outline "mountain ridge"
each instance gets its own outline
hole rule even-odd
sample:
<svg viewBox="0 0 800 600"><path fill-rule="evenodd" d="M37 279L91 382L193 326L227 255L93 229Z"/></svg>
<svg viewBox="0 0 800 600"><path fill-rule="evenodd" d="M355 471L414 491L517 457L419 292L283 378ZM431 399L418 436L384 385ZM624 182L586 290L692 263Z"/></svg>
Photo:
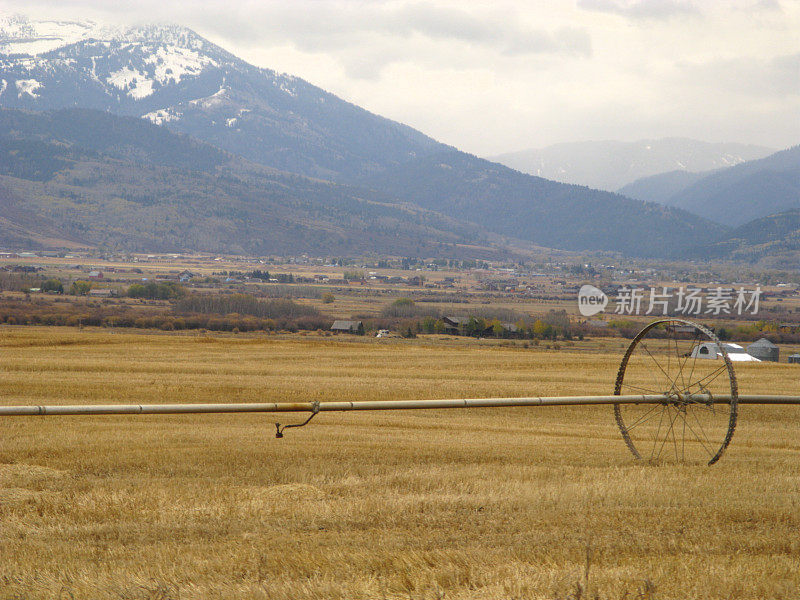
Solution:
<svg viewBox="0 0 800 600"><path fill-rule="evenodd" d="M635 256L669 256L677 253L676 246L695 245L702 237L721 235L725 228L699 218L683 210L626 198L609 192L537 178L465 153L456 150L416 159L362 181L363 185L395 194L422 207L485 226L498 233L519 239L535 241L538 245L577 251L588 250L618 251ZM654 238L652 228L662 231L664 237ZM496 210L501 201L503 211Z"/></svg>
<svg viewBox="0 0 800 600"><path fill-rule="evenodd" d="M731 143L712 143L677 137L624 142L611 140L554 144L541 149L531 149L497 155L489 158L526 173L557 181L609 191L615 191L639 179L673 170L700 171L730 166L748 160L765 156L774 150L754 145Z"/></svg>
<svg viewBox="0 0 800 600"><path fill-rule="evenodd" d="M621 193L644 200L656 201L666 205L685 209L703 217L731 227L739 227L752 220L800 207L800 146L794 146L763 158L743 163L724 169L692 174L666 173L637 181L622 189Z"/></svg>
<svg viewBox="0 0 800 600"><path fill-rule="evenodd" d="M334 227L329 220L344 200L364 195L388 211L405 210L402 216L394 212L394 224L404 223L409 211L442 225L432 228L435 240L464 240L463 233L468 230L479 240L512 237L524 245L619 251L641 255L672 251L668 243L654 242L653 229L672 232L675 238L691 244L709 224L693 215L578 186L571 186L527 175L459 152L409 127L374 115L302 80L249 65L183 27L136 28L127 40L111 34L107 40L85 39L32 57L0 55L0 78L7 89L0 93L0 106L37 111L79 106L156 122L166 130L189 136L274 171L291 197L312 184L302 178L292 183L289 173L350 186L338 196L327 191L314 197L331 199L330 214L324 214L324 203L314 204L321 226ZM197 189L197 180L227 196L219 181L206 180L207 174L176 174L185 194ZM122 156L104 148L96 148L107 177L114 176L109 160L131 161L141 146ZM63 171L71 158L55 153L48 167L54 174ZM436 161L446 156L451 176L442 177ZM127 189L132 181L106 182ZM169 198L176 194L150 183ZM387 248L387 241L379 239L376 247ZM362 239L351 243L368 250ZM430 194L446 199L440 206ZM427 191L421 177L431 177ZM469 214L461 213L461 204L470 208ZM359 220L360 232L369 229ZM18 160L13 168L25 170ZM418 241L424 237L417 224ZM238 190L238 181L228 183Z"/></svg>

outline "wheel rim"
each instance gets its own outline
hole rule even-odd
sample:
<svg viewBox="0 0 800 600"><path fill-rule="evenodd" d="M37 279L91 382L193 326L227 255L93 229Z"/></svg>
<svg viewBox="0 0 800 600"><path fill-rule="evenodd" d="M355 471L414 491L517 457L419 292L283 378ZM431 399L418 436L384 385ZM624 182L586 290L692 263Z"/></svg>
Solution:
<svg viewBox="0 0 800 600"><path fill-rule="evenodd" d="M664 401L656 404L614 404L615 418L626 444L637 459L658 462L700 463L713 464L718 461L729 444L735 429L738 409L738 390L732 363L726 348L712 331L694 322L678 319L663 319L649 324L631 342L621 362L614 391L615 395L664 394ZM702 400L696 399L699 394L704 395Z"/></svg>

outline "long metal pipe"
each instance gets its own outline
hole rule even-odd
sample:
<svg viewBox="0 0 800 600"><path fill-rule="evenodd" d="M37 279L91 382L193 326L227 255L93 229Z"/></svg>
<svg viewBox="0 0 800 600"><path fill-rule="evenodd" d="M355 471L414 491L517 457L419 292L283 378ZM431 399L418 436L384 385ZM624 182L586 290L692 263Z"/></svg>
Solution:
<svg viewBox="0 0 800 600"><path fill-rule="evenodd" d="M152 404L130 405L58 405L0 406L0 416L91 415L183 414L220 413L259 413L347 411L500 407L555 406L633 404L654 404L670 402L669 396L661 394L644 395L570 396L542 397L462 399L375 401L329 401L321 402L206 404ZM800 396L760 395L740 395L737 400L741 404L800 404ZM701 394L696 394L686 399L698 402L708 402L709 396ZM713 398L714 403L730 401L730 395L720 395Z"/></svg>

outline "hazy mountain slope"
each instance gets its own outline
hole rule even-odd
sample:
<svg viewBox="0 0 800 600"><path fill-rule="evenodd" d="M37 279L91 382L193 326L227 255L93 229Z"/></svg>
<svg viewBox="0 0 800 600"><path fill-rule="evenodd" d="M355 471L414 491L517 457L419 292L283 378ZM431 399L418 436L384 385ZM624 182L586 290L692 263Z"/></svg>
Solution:
<svg viewBox="0 0 800 600"><path fill-rule="evenodd" d="M83 242L80 235L71 234L46 215L39 214L26 208L25 200L18 196L2 182L4 177L0 176L0 247L4 246L19 249L31 249L47 247L68 248L86 247L91 245Z"/></svg>
<svg viewBox="0 0 800 600"><path fill-rule="evenodd" d="M488 238L479 228L417 207L389 203L379 194L264 168L158 127L146 121L85 110L69 110L40 115L0 110L0 245L40 245L62 247L80 243L139 251L195 250L217 252L264 254L268 253L363 254L373 252L406 255L469 255L499 256L504 252L492 248L464 250L462 244L479 244ZM180 156L171 161L164 157L173 151Z"/></svg>
<svg viewBox="0 0 800 600"><path fill-rule="evenodd" d="M310 176L339 180L359 177L403 161L445 147L405 125L374 115L298 78L254 67L187 29L175 26L152 26L120 29L96 28L74 33L74 24L66 24L62 41L78 41L31 56L0 54L0 106L41 111L69 107L83 107L148 118L175 131L183 132L265 165ZM26 48L25 39L41 42L36 23L6 25L6 46L18 52ZM58 23L47 26L53 35L58 34ZM15 41L10 47L7 41L11 35ZM0 50L4 42L0 28Z"/></svg>
<svg viewBox="0 0 800 600"><path fill-rule="evenodd" d="M42 113L34 113L18 110L0 109L0 134L5 135L7 140L16 139L16 143L36 144L45 141L59 141L79 148L81 152L92 151L111 157L144 163L198 170L213 169L231 160L231 156L222 150L183 135L177 135L165 129L153 126L132 118L121 118L110 113L87 109L73 109ZM35 165L35 161L23 161L17 160L16 164ZM45 168L46 163L41 163L41 168Z"/></svg>
<svg viewBox="0 0 800 600"><path fill-rule="evenodd" d="M751 220L795 208L800 208L800 145L762 159L748 162L706 176L671 198L668 203L693 212L708 219L731 226L739 226Z"/></svg>
<svg viewBox="0 0 800 600"><path fill-rule="evenodd" d="M650 201L670 205L676 195L709 174L709 172L693 172L677 170L639 179L619 189L618 193L637 200Z"/></svg>
<svg viewBox="0 0 800 600"><path fill-rule="evenodd" d="M529 176L500 165L460 152L451 151L434 156L416 159L365 181L366 185L392 193L403 199L452 217L473 222L497 233L529 241L539 245L574 250L614 250L637 256L668 256L676 253L683 247L696 245L710 235L715 237L723 233L724 229L684 211L630 199L610 193L555 182Z"/></svg>
<svg viewBox="0 0 800 600"><path fill-rule="evenodd" d="M764 157L775 150L757 146L731 143L717 144L682 138L668 138L657 140L643 140L635 142L603 141L558 144L541 149L532 149L498 155L491 159L523 172L549 179L611 191L615 191L640 178L675 170L692 171L701 171L727 167L749 160Z"/></svg>
<svg viewBox="0 0 800 600"><path fill-rule="evenodd" d="M769 261L773 267L784 262L786 267L796 269L797 261L800 257L800 208L787 211L755 219L733 230L714 243L706 244L692 250L691 254L697 257L708 258L722 258L746 261L750 263Z"/></svg>

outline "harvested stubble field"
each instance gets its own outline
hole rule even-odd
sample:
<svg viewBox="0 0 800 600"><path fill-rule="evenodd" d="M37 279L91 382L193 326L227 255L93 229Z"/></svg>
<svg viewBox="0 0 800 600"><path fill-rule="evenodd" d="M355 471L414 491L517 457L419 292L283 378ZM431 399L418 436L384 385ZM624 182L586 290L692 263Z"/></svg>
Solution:
<svg viewBox="0 0 800 600"><path fill-rule="evenodd" d="M620 439L609 408L582 407L321 414L306 428L288 430L285 439L275 440L272 414L100 417L9 417L0 421L0 598L185 598L500 599L593 597L606 598L798 598L800 587L800 410L745 406L731 447L717 466L636 464ZM114 333L103 330L2 328L2 404L203 402L390 399L611 393L619 355L614 352L530 349L424 341L265 336L261 337ZM800 394L800 371L788 364L738 367L742 391ZM305 417L281 414L282 423Z"/></svg>

